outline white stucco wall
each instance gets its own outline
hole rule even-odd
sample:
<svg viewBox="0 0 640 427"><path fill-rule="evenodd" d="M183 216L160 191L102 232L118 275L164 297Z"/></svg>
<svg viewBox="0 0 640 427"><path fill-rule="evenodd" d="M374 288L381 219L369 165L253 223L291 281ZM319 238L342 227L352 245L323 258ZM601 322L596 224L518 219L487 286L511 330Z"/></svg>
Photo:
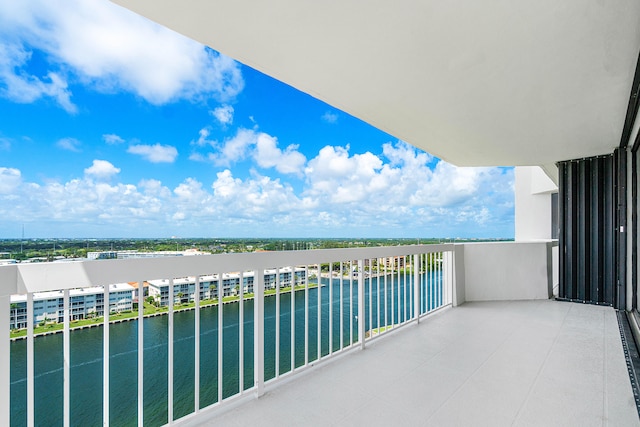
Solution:
<svg viewBox="0 0 640 427"><path fill-rule="evenodd" d="M453 298L452 302L454 307L462 304L466 301L465 290L465 265L464 258L465 246L464 244L454 245L454 254L453 258L454 262L453 275Z"/></svg>
<svg viewBox="0 0 640 427"><path fill-rule="evenodd" d="M552 225L551 212L551 194L557 191L557 187L539 167L515 167L515 241L546 240L551 238L551 229Z"/></svg>
<svg viewBox="0 0 640 427"><path fill-rule="evenodd" d="M491 243L474 243L462 245L464 249L464 300L471 301L512 300L547 299L551 296L553 282L552 275L552 244L548 242L493 242Z"/></svg>

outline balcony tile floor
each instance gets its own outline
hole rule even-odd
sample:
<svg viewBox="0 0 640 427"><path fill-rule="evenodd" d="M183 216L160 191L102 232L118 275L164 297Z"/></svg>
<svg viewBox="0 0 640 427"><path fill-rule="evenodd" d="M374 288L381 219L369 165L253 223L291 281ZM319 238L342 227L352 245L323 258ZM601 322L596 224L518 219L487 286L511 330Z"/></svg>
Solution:
<svg viewBox="0 0 640 427"><path fill-rule="evenodd" d="M369 343L364 351L355 350L335 360L323 363L266 391L263 397L205 412L186 421L183 425L222 426L394 426L640 426L624 358L615 312L611 308L551 301L468 303L442 312Z"/></svg>

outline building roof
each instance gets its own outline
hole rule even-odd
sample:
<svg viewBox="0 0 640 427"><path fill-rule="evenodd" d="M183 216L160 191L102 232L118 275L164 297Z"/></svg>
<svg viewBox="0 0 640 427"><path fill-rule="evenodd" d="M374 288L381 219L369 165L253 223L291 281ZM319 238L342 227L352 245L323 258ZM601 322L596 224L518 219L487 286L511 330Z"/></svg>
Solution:
<svg viewBox="0 0 640 427"><path fill-rule="evenodd" d="M95 286L93 287L75 289L71 289L69 293L71 297L85 295L95 295L104 293L104 288L100 286ZM34 295L34 301L54 299L59 298L63 298L63 291L57 291L35 292ZM117 284L111 284L109 287L110 292L134 291L134 287L127 283L119 283ZM19 295L11 295L10 299L11 303L22 302L26 301L27 297L24 293Z"/></svg>

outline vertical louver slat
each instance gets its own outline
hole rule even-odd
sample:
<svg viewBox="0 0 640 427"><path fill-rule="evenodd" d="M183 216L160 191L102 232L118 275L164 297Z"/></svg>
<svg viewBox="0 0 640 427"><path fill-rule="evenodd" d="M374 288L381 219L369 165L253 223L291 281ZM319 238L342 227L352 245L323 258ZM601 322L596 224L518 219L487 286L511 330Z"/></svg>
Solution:
<svg viewBox="0 0 640 427"><path fill-rule="evenodd" d="M615 305L619 303L616 299L616 293L619 254L618 225L620 218L616 217L618 197L616 184L617 180L616 155L611 155L563 162L559 162L559 215L560 277L559 298L568 300L599 304Z"/></svg>

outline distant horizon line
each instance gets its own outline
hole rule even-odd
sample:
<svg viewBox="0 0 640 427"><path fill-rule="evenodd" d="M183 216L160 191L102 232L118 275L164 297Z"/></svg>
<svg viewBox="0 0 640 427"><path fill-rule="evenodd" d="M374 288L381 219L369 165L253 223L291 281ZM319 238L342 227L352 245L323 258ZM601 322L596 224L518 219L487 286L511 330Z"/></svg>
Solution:
<svg viewBox="0 0 640 427"><path fill-rule="evenodd" d="M11 241L22 240L88 240L92 241L107 240L244 240L248 239L263 240L514 240L514 237L463 237L459 236L455 237L179 237L173 236L171 237L18 237L14 238L4 237L0 237L0 241L13 240Z"/></svg>

